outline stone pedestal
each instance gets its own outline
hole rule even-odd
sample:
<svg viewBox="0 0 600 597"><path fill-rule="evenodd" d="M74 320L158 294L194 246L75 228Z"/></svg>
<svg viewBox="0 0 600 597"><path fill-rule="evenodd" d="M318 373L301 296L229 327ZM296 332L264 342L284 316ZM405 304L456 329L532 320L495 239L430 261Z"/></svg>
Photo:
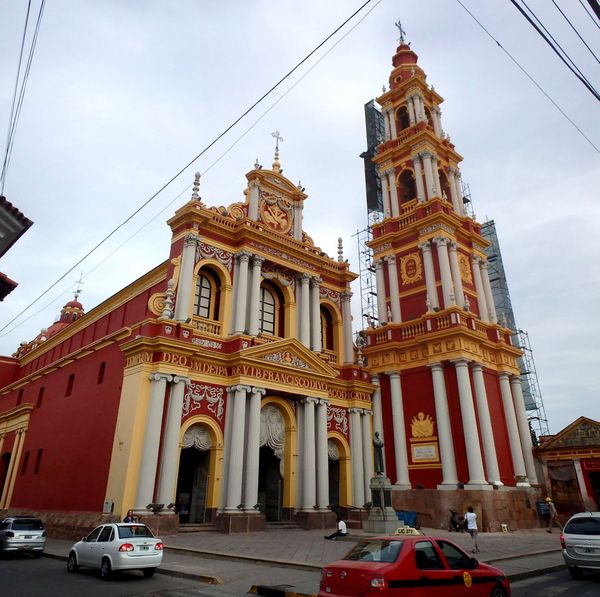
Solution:
<svg viewBox="0 0 600 597"><path fill-rule="evenodd" d="M325 511L320 511L316 510L313 512L307 512L303 511L297 512L294 518L297 523L301 525L303 529L307 530L318 529L336 529L336 517L335 513L329 510Z"/></svg>
<svg viewBox="0 0 600 597"><path fill-rule="evenodd" d="M234 533L246 533L251 532L264 531L266 527L266 520L264 515L260 512L252 513L241 512L239 513L220 513L215 520L218 531L229 534Z"/></svg>
<svg viewBox="0 0 600 597"><path fill-rule="evenodd" d="M396 513L392 505L392 486L389 478L382 475L377 475L371 479L370 484L372 506L369 512L368 518L362 527L365 533L388 534L393 533L397 530L399 523Z"/></svg>

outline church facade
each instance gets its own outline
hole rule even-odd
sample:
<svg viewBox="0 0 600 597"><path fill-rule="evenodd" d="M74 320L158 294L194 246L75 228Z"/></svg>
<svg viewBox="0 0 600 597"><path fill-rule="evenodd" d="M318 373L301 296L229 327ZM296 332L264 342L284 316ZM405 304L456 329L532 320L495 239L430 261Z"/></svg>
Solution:
<svg viewBox="0 0 600 597"><path fill-rule="evenodd" d="M72 529L133 510L140 516L159 516L162 533L181 524L213 523L224 532L260 531L268 521L294 520L307 528L330 526L337 508L360 524L370 500L369 482L374 475L373 432L384 441L385 470L394 485L394 506L424 512L436 526L450 506L475 501L496 521L510 514L523 525L535 524L535 493L536 476L517 363L520 352L511 343L511 332L496 320L479 224L462 210L458 153L442 129L439 105L443 99L430 87L413 51L402 41L394 56L389 89L379 98L387 133L374 158L384 192L384 217L372 227L371 247L376 266L378 314L354 341L349 287L355 277L339 246L337 258L326 256L302 227L305 193L282 174L277 147L271 169L257 164L247 175L243 202L215 208L203 203L197 174L190 200L167 222L173 234L167 260L86 314L77 298L65 305L59 321L0 362L0 511L35 512Z"/></svg>

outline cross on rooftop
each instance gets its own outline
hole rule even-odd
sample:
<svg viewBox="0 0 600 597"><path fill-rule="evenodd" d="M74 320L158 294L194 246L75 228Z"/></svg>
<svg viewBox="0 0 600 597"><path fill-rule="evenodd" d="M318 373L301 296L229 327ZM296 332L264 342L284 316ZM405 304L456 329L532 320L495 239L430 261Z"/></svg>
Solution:
<svg viewBox="0 0 600 597"><path fill-rule="evenodd" d="M399 30L400 36L398 41L401 42L405 41L404 40L404 37L406 33L403 29L401 25L401 21L399 19L395 24L395 25Z"/></svg>
<svg viewBox="0 0 600 597"><path fill-rule="evenodd" d="M278 152L279 152L279 144L280 140L282 143L284 140L279 131L276 131L272 133L272 137L276 139L276 146L275 151Z"/></svg>

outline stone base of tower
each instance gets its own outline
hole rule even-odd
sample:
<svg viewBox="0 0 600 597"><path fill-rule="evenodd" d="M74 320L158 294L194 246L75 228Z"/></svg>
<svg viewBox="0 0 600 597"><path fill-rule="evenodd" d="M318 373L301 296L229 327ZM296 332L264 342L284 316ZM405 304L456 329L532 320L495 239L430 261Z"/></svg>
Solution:
<svg viewBox="0 0 600 597"><path fill-rule="evenodd" d="M300 511L295 514L294 521L301 525L303 529L307 530L316 529L336 529L336 514L333 512L328 510L326 511Z"/></svg>
<svg viewBox="0 0 600 597"><path fill-rule="evenodd" d="M478 525L481 532L494 532L501 531L505 524L509 530L543 527L544 523L538 516L536 504L542 497L542 489L533 487L501 487L493 490L446 489L442 491L435 489L417 489L392 492L392 503L395 510L412 511L417 513L419 524L423 527L435 529L447 529L451 510L457 511L461 517L470 505L478 515Z"/></svg>
<svg viewBox="0 0 600 597"><path fill-rule="evenodd" d="M218 515L215 522L219 532L230 534L235 533L247 533L251 532L264 531L266 527L266 520L264 514L257 512L245 513L247 512L231 513L224 512Z"/></svg>

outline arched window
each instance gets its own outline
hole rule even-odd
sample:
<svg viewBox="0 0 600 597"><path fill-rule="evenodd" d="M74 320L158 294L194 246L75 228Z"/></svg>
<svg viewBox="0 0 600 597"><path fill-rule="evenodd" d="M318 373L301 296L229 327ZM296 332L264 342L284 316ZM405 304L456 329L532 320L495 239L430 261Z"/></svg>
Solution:
<svg viewBox="0 0 600 597"><path fill-rule="evenodd" d="M412 171L407 169L402 172L399 178L398 183L398 192L400 203L404 203L410 201L416 197L416 189L415 180Z"/></svg>
<svg viewBox="0 0 600 597"><path fill-rule="evenodd" d="M219 280L213 273L206 269L200 271L195 293L194 306L194 315L207 319L218 320L219 316Z"/></svg>
<svg viewBox="0 0 600 597"><path fill-rule="evenodd" d="M321 327L321 345L323 349L332 351L334 350L333 329L333 319L330 312L326 309L322 308L320 313Z"/></svg>
<svg viewBox="0 0 600 597"><path fill-rule="evenodd" d="M403 130L409 128L410 122L408 111L406 107L407 106L403 106L397 111L396 115L397 121L399 125L399 130Z"/></svg>
<svg viewBox="0 0 600 597"><path fill-rule="evenodd" d="M427 120L429 125L433 128L434 128L433 119L431 112L428 107L425 107L424 109Z"/></svg>
<svg viewBox="0 0 600 597"><path fill-rule="evenodd" d="M449 182L445 172L442 169L438 170L442 193L441 194L446 200L451 201L451 198Z"/></svg>
<svg viewBox="0 0 600 597"><path fill-rule="evenodd" d="M259 331L262 333L278 336L282 336L284 331L284 308L283 310L284 300L282 294L276 286L266 283L261 286L260 292Z"/></svg>

